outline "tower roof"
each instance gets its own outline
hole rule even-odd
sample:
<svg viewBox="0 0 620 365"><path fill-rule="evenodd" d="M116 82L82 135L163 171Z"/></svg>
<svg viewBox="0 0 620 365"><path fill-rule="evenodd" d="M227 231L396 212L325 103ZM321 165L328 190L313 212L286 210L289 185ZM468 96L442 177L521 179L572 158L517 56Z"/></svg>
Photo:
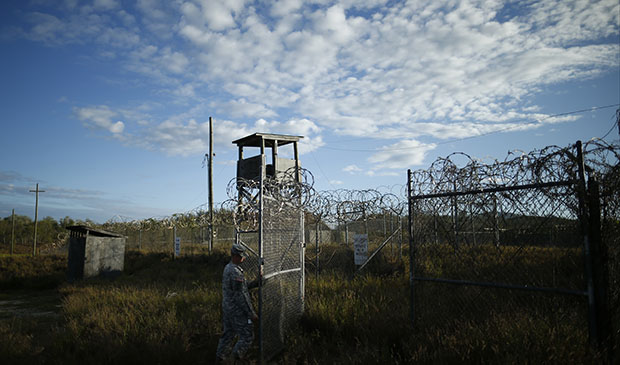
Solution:
<svg viewBox="0 0 620 365"><path fill-rule="evenodd" d="M256 133L231 142L240 146L260 147L263 139L266 147L273 147L275 141L277 141L278 146L284 145L299 141L304 136L285 135L281 134L261 133Z"/></svg>

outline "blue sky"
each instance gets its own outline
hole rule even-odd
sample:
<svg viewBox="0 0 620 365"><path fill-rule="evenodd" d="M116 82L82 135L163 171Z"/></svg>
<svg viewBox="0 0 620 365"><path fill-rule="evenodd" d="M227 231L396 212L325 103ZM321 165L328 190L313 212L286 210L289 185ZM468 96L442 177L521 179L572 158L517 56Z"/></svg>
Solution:
<svg viewBox="0 0 620 365"><path fill-rule="evenodd" d="M208 147L208 117L214 117L214 187L216 203L226 200L226 184L234 177L237 152L232 140L257 132L302 135L301 162L314 176L316 190L385 188L405 184L407 169L427 168L437 157L460 151L481 159L503 159L510 150L531 150L604 136L613 127L620 97L620 7L617 0L591 1L551 0L539 1L365 1L126 0L8 0L0 2L0 121L0 218L15 213L34 217L34 194L28 191L40 183L39 216L89 218L101 223L117 215L125 219L159 217L191 210L207 202L206 171L201 164ZM606 140L618 140L618 131L613 129Z"/></svg>

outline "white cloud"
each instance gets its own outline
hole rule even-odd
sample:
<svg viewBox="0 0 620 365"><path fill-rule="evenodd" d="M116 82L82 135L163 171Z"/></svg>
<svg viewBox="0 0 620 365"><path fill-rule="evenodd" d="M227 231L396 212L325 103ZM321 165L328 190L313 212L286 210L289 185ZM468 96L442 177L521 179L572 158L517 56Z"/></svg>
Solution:
<svg viewBox="0 0 620 365"><path fill-rule="evenodd" d="M376 166L373 170L380 169L405 169L411 166L420 165L424 162L424 158L428 152L436 148L436 144L425 144L415 140L403 140L389 146L385 146L381 148L381 151L374 154L367 160Z"/></svg>
<svg viewBox="0 0 620 365"><path fill-rule="evenodd" d="M277 0L272 3L271 8L271 15L279 17L288 16L301 8L303 4L302 0Z"/></svg>
<svg viewBox="0 0 620 365"><path fill-rule="evenodd" d="M199 3L202 9L202 15L208 26L211 30L220 31L230 28L236 25L234 17L236 12L240 11L243 7L244 1L242 0L231 1L219 0L201 0ZM189 10L186 6L186 11L193 10L190 6Z"/></svg>
<svg viewBox="0 0 620 365"><path fill-rule="evenodd" d="M306 136L300 144L305 152L324 145L321 133L394 139L410 146L419 135L440 139L464 138L493 132L533 129L545 124L571 121L577 117L548 118L532 100L547 85L588 78L619 67L618 46L612 37L617 34L619 5L616 0L588 1L564 0L507 4L501 1L460 1L443 0L422 2L348 1L343 2L283 0L267 4L254 1L194 0L190 1L138 0L138 15L119 1L98 0L90 7L67 1L63 11L30 13L20 34L30 39L53 45L72 43L96 44L102 54L154 84L154 95L167 95L188 108L187 116L161 114L152 120L173 120L177 130L156 124L147 145L181 155L201 148L203 142L189 138L191 131L199 134L201 122L193 125L187 121L204 117L189 110L198 107L215 111L241 130L252 131L243 121L263 120L253 127ZM110 115L111 109L76 108L76 115L88 124L117 134L124 133L124 114ZM432 145L417 145L418 154L377 153L371 160L389 165L393 161L419 161ZM181 150L165 143L169 136L189 142Z"/></svg>
<svg viewBox="0 0 620 365"><path fill-rule="evenodd" d="M342 171L354 174L362 171L363 170L356 165L348 165L342 169Z"/></svg>
<svg viewBox="0 0 620 365"><path fill-rule="evenodd" d="M188 65L189 61L185 55L179 52L174 52L169 49L171 48L167 48L162 51L162 55L160 59L163 66L165 66L170 72L175 73L182 73Z"/></svg>
<svg viewBox="0 0 620 365"><path fill-rule="evenodd" d="M126 125L121 121L113 122L113 119L118 116L118 113L105 106L97 106L95 107L88 107L80 108L78 107L74 108L74 112L77 118L85 123L86 125L100 129L106 130L114 135L122 133Z"/></svg>
<svg viewBox="0 0 620 365"><path fill-rule="evenodd" d="M225 110L233 117L249 117L256 116L269 117L277 115L274 111L267 108L262 104L248 102L245 98L242 98L237 100L233 100L229 102Z"/></svg>

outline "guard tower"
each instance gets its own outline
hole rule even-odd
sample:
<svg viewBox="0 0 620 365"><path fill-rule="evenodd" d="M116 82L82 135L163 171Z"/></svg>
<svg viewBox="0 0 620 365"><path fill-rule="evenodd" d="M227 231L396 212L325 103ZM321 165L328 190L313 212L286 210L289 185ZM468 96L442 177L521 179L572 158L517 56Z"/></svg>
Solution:
<svg viewBox="0 0 620 365"><path fill-rule="evenodd" d="M260 361L268 361L284 348L288 331L292 329L304 310L304 217L299 194L286 194L291 191L301 191L301 170L298 151L298 142L303 136L260 133L256 133L232 142L239 147L236 186L237 192L236 223L236 242L247 247L249 256L242 265L249 279L256 277L259 281L258 306L259 317L258 330L258 339ZM293 144L293 158L279 158L279 147ZM248 147L259 148L259 154L245 158L244 153Z"/></svg>
<svg viewBox="0 0 620 365"><path fill-rule="evenodd" d="M239 155L237 166L237 177L242 179L258 181L262 178L272 178L279 181L284 175L284 173L294 167L299 171L300 166L298 150L298 141L304 137L300 136L262 133L255 133L232 142L238 145ZM294 159L280 158L278 155L278 148L293 143L294 155ZM247 158L244 158L244 147L257 147L261 149L259 155ZM271 164L266 164L267 160L266 149L271 147ZM296 179L299 183L299 172ZM265 169L260 168L265 165Z"/></svg>

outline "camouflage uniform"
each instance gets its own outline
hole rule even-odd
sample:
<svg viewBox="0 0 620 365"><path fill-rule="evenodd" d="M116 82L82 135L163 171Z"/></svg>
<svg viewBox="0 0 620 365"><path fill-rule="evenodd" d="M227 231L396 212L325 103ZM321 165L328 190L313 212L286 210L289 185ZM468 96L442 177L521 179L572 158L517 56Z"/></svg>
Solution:
<svg viewBox="0 0 620 365"><path fill-rule="evenodd" d="M222 303L223 317L223 328L224 332L219 341L217 349L216 356L221 359L226 358L235 336L238 334L239 338L232 351L233 357L242 358L251 345L254 339L252 318L256 316L251 301L248 289L248 285L245 280L243 270L239 265L229 262L226 266L223 273L222 289L223 299Z"/></svg>

